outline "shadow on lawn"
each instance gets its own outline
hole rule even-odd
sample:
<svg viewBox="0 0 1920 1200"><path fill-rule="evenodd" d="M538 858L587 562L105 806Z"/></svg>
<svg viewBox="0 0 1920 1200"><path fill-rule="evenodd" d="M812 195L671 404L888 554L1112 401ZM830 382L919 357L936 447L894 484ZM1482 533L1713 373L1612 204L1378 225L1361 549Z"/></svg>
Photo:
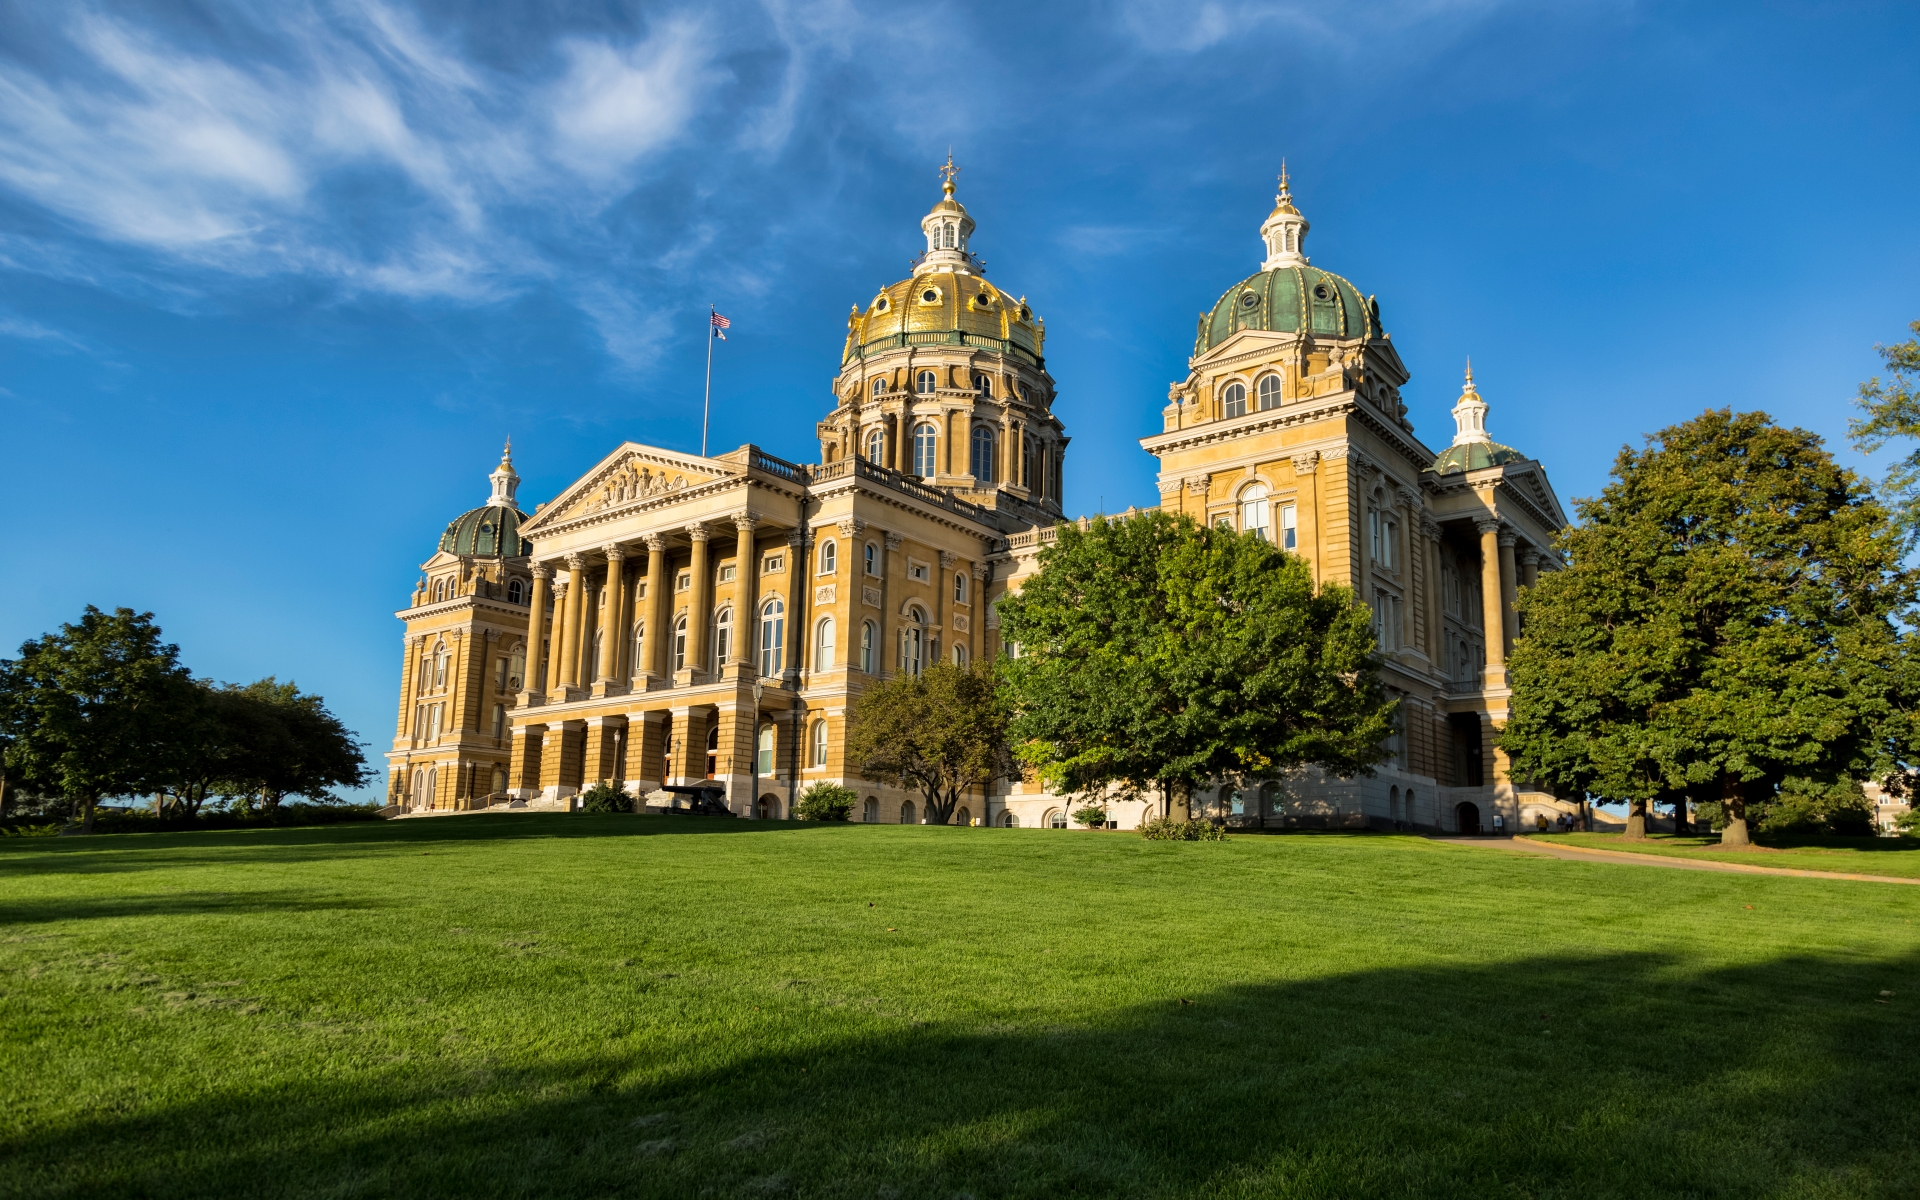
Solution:
<svg viewBox="0 0 1920 1200"><path fill-rule="evenodd" d="M1804 958L1699 972L1653 956L1577 959L1543 958L1484 968L1379 970L1293 984L1242 987L1114 1011L1098 1028L900 1026L886 1035L838 1040L806 1030L844 1024L846 1010L799 998L768 1014L762 1044L809 1044L811 1049L749 1055L722 1069L676 1076L641 1046L663 1044L660 1029L511 1068L508 1050L398 1062L370 1050L360 1075L345 1061L258 1091L216 1093L13 1138L0 1147L0 1190L12 1195L272 1196L1228 1196L1911 1196L1920 1191L1913 1112L1920 1082L1910 1011L1919 963Z"/></svg>
<svg viewBox="0 0 1920 1200"><path fill-rule="evenodd" d="M144 896L122 895L89 898L11 899L0 902L0 926L106 918L253 914L265 912L315 913L373 909L380 906L361 897L330 899L304 891L185 892L173 891Z"/></svg>
<svg viewBox="0 0 1920 1200"><path fill-rule="evenodd" d="M456 846L464 843L583 838L654 837L699 834L802 833L826 828L818 823L697 817L572 814L474 814L460 816L303 827L92 835L87 837L0 839L0 875L115 873L204 865L229 865L251 861L283 862L372 856L396 851L411 852L425 846Z"/></svg>

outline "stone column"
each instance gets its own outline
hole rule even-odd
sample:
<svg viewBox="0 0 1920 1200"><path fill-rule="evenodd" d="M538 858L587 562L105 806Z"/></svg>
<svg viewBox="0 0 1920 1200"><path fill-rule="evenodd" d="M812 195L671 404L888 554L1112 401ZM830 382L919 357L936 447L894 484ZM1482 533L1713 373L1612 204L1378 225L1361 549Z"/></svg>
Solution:
<svg viewBox="0 0 1920 1200"><path fill-rule="evenodd" d="M550 596L551 569L546 563L535 562L531 564L532 583L526 634L526 665L519 707L530 706L532 693L545 690L545 679L542 673L545 666L544 656L547 628L547 607Z"/></svg>
<svg viewBox="0 0 1920 1200"><path fill-rule="evenodd" d="M671 710L672 723L669 759L667 768L668 782L682 785L704 778L704 762L707 721L696 717L702 710L677 707Z"/></svg>
<svg viewBox="0 0 1920 1200"><path fill-rule="evenodd" d="M409 735L416 705L415 698L415 667L417 647L421 639L416 637L404 637L403 642L403 664L401 693L395 738L404 738Z"/></svg>
<svg viewBox="0 0 1920 1200"><path fill-rule="evenodd" d="M971 571L973 583L970 598L970 655L973 661L978 662L986 655L985 628L988 609L987 589L989 578L989 567L984 563L976 561L972 564Z"/></svg>
<svg viewBox="0 0 1920 1200"><path fill-rule="evenodd" d="M1533 587L1538 581L1538 567L1541 556L1539 552L1531 546L1517 548L1516 555L1520 570L1519 582L1522 587Z"/></svg>
<svg viewBox="0 0 1920 1200"><path fill-rule="evenodd" d="M783 674L789 665L804 670L815 669L811 629L813 608L811 545L815 534L809 529L797 529L787 537L790 578L786 638L780 662L775 663L776 674ZM850 538L842 537L841 562L850 562L853 549Z"/></svg>
<svg viewBox="0 0 1920 1200"><path fill-rule="evenodd" d="M953 567L958 563L958 556L950 551L942 550L938 552L939 576L935 599L936 603L935 622L940 631L941 653L945 660L951 661L952 655L950 645L959 639L950 636L951 622L951 596L953 589Z"/></svg>
<svg viewBox="0 0 1920 1200"><path fill-rule="evenodd" d="M1444 615L1440 567L1440 549L1442 530L1438 522L1423 514L1421 519L1422 545L1425 558L1428 584L1424 599L1424 607L1427 623L1426 653L1436 668L1446 670L1446 651L1443 634L1444 626Z"/></svg>
<svg viewBox="0 0 1920 1200"><path fill-rule="evenodd" d="M1355 567L1352 576L1358 597L1372 611L1374 600L1372 584L1372 506L1369 486L1372 472L1368 463L1362 456L1349 450L1346 459L1349 496L1349 511L1358 523L1353 540L1356 548Z"/></svg>
<svg viewBox="0 0 1920 1200"><path fill-rule="evenodd" d="M617 716L586 718L586 727L583 778L583 787L604 781L610 782L621 777L624 765L622 752L626 718Z"/></svg>
<svg viewBox="0 0 1920 1200"><path fill-rule="evenodd" d="M648 534L645 539L649 554L646 578L648 613L642 652L642 662L636 674L641 676L644 686L651 687L656 679L670 677L670 665L667 658L671 644L672 590L668 575L667 542L661 534Z"/></svg>
<svg viewBox="0 0 1920 1200"><path fill-rule="evenodd" d="M605 616L595 677L595 695L606 696L608 687L618 683L618 664L621 656L619 647L623 636L625 595L624 578L624 551L618 544L610 543L603 548L607 558L605 593Z"/></svg>
<svg viewBox="0 0 1920 1200"><path fill-rule="evenodd" d="M543 640L546 663L545 693L549 703L556 698L565 700L565 692L560 683L562 652L564 648L567 610L567 586L562 579L554 587L553 610L548 619L546 635Z"/></svg>
<svg viewBox="0 0 1920 1200"><path fill-rule="evenodd" d="M755 796L751 792L752 766L747 757L752 751L752 709L733 703L722 703L717 705L710 719L715 722L718 731L717 756L715 760L714 781L725 786L730 806L737 815L751 819L756 816ZM704 757L704 740L698 752Z"/></svg>
<svg viewBox="0 0 1920 1200"><path fill-rule="evenodd" d="M691 585L688 611L687 668L693 672L692 679L704 679L708 661L708 640L713 589L712 571L709 565L708 552L709 531L704 525L695 523L685 528L692 545L691 562Z"/></svg>
<svg viewBox="0 0 1920 1200"><path fill-rule="evenodd" d="M1497 517L1476 518L1475 525L1479 533L1481 558L1482 624L1486 661L1484 687L1505 687L1505 662L1503 596L1501 583L1499 534L1502 524Z"/></svg>
<svg viewBox="0 0 1920 1200"><path fill-rule="evenodd" d="M733 517L736 529L736 582L735 586L736 634L742 639L741 654L736 656L747 667L757 671L759 663L758 563L755 529L760 518L750 511ZM799 564L792 564L795 571ZM738 674L750 674L744 670Z"/></svg>
<svg viewBox="0 0 1920 1200"><path fill-rule="evenodd" d="M565 610L559 643L556 648L559 670L559 682L562 688L571 689L579 686L580 641L585 609L585 581L584 560L580 554L568 554L565 559L567 569Z"/></svg>
<svg viewBox="0 0 1920 1200"><path fill-rule="evenodd" d="M1505 641L1505 654L1510 654L1513 642L1517 636L1516 580L1517 576L1515 562L1516 535L1509 529L1502 529L1498 535L1500 570L1502 621L1502 630Z"/></svg>
<svg viewBox="0 0 1920 1200"><path fill-rule="evenodd" d="M631 782L636 795L643 797L666 781L667 767L663 760L664 734L668 713L658 710L630 713L628 717L623 778Z"/></svg>
<svg viewBox="0 0 1920 1200"><path fill-rule="evenodd" d="M1399 544L1396 548L1400 560L1405 598L1402 609L1400 638L1402 649L1416 650L1415 616L1417 597L1416 578L1414 550L1419 543L1416 539L1417 523L1424 514L1419 495L1412 490L1403 488L1398 493L1402 509L1402 517L1400 521Z"/></svg>

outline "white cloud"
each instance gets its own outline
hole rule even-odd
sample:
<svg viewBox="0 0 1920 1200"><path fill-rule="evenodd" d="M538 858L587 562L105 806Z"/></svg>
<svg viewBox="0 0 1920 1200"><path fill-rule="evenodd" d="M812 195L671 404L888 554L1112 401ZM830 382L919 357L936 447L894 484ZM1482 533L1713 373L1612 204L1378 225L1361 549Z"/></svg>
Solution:
<svg viewBox="0 0 1920 1200"><path fill-rule="evenodd" d="M1373 0L1367 3L1332 5L1281 0L1178 0L1121 0L1116 9L1121 25L1142 49L1155 53L1195 53L1235 39L1268 38L1276 32L1297 34L1301 41L1352 49L1437 21L1478 16L1502 6L1503 0Z"/></svg>
<svg viewBox="0 0 1920 1200"><path fill-rule="evenodd" d="M28 319L6 314L0 314L0 336L30 341L47 342L85 352L89 349L83 341L69 334Z"/></svg>
<svg viewBox="0 0 1920 1200"><path fill-rule="evenodd" d="M552 124L558 139L556 158L582 177L598 179L622 175L639 158L668 144L684 130L701 95L716 82L708 51L693 25L676 21L641 43L619 49L604 42L569 39L562 47L570 68L551 92Z"/></svg>

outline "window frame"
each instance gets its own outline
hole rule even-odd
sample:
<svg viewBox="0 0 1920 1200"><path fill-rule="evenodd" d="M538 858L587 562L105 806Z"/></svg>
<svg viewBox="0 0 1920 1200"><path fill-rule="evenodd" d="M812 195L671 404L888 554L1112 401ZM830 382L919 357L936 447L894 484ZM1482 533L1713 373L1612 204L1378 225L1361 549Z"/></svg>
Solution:
<svg viewBox="0 0 1920 1200"><path fill-rule="evenodd" d="M771 677L780 674L784 669L784 646L785 602L781 595L776 594L766 598L760 606L759 619L760 624L756 660L761 676Z"/></svg>
<svg viewBox="0 0 1920 1200"><path fill-rule="evenodd" d="M1256 411L1268 411L1280 407L1282 403L1283 385L1281 375L1270 372L1261 376L1256 383L1257 405Z"/></svg>
<svg viewBox="0 0 1920 1200"><path fill-rule="evenodd" d="M1221 397L1223 419L1241 417L1247 415L1247 388L1243 382L1237 379L1228 381L1222 388ZM1237 405L1238 411L1233 411Z"/></svg>

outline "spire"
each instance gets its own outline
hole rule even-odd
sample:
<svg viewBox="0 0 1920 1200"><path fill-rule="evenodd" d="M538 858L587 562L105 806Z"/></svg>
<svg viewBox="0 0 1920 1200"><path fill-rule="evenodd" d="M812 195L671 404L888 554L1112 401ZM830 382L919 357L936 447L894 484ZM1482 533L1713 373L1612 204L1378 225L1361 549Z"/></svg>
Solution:
<svg viewBox="0 0 1920 1200"><path fill-rule="evenodd" d="M1263 270L1306 265L1309 261L1303 252L1303 244L1310 225L1293 204L1288 173L1283 158L1274 207L1260 230L1268 254L1262 265Z"/></svg>
<svg viewBox="0 0 1920 1200"><path fill-rule="evenodd" d="M1458 446L1474 443L1492 443L1486 429L1485 417L1489 407L1476 391L1470 360L1468 357L1462 394L1451 411L1456 423L1456 432L1452 444Z"/></svg>
<svg viewBox="0 0 1920 1200"><path fill-rule="evenodd" d="M500 463L489 476L492 487L492 493L487 505L512 508L516 507L515 495L520 478L514 470L511 460L511 437L506 442Z"/></svg>
<svg viewBox="0 0 1920 1200"><path fill-rule="evenodd" d="M976 224L964 208L954 197L956 177L962 169L955 165L950 151L947 160L937 171L942 180L943 197L922 220L921 227L927 239L927 250L918 263L921 270L972 272L980 265L968 252L968 242Z"/></svg>

